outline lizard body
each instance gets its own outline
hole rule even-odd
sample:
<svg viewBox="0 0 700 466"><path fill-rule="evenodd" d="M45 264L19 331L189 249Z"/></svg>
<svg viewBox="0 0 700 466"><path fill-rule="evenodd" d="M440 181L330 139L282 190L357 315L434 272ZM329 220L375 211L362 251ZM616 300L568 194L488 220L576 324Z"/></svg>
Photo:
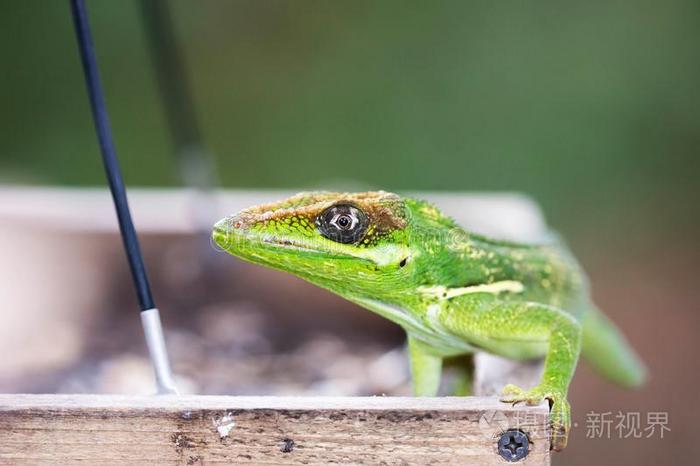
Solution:
<svg viewBox="0 0 700 466"><path fill-rule="evenodd" d="M222 249L245 260L290 272L381 315L403 327L407 334L414 393L433 397L438 391L443 358L483 351L520 361L545 356L545 370L540 384L528 391L512 385L504 387L502 401L538 403L547 398L551 404L552 448L559 450L565 447L570 425L570 407L565 397L581 351L602 374L623 386L638 386L644 379L644 368L618 331L590 301L587 280L575 259L559 241L537 245L500 241L465 231L429 203L380 191L363 193L304 192L280 202L252 207L216 223L212 237Z"/></svg>

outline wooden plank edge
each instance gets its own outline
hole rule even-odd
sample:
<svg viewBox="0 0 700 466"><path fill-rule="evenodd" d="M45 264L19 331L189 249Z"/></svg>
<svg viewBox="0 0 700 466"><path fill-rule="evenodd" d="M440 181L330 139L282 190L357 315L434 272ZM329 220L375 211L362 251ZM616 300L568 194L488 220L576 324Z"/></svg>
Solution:
<svg viewBox="0 0 700 466"><path fill-rule="evenodd" d="M13 395L0 395L0 463L9 464L131 464L138 463L183 464L251 463L260 464L327 464L333 462L363 464L505 464L497 451L498 437L507 429L518 428L526 432L531 442L530 454L518 463L526 465L549 464L549 420L547 404L532 407L500 403L496 397L411 398L407 397L265 397L187 396L60 395Z"/></svg>

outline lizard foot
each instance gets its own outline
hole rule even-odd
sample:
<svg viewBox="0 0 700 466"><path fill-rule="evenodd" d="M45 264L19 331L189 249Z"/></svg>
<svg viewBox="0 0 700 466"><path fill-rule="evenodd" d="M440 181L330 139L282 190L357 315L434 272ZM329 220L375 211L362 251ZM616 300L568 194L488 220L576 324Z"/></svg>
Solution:
<svg viewBox="0 0 700 466"><path fill-rule="evenodd" d="M540 385L529 390L525 390L512 384L508 384L503 388L502 393L501 401L514 404L524 402L530 405L537 405L546 399L550 402L551 440L551 449L557 451L563 450L566 446L570 429L571 419L570 406L563 391Z"/></svg>

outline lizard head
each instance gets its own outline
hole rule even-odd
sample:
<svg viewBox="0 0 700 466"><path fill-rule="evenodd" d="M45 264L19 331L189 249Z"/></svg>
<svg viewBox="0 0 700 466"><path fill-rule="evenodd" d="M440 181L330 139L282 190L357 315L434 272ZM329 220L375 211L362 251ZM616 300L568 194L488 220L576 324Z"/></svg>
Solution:
<svg viewBox="0 0 700 466"><path fill-rule="evenodd" d="M395 194L380 191L376 192L352 193L317 192L301 193L279 202L251 207L218 222L214 227L213 240L224 250L245 260L295 274L316 284L337 291L341 288L358 290L364 287L376 288L377 279L381 281L385 287L400 288L407 285L411 252L410 239L410 211L402 198Z"/></svg>

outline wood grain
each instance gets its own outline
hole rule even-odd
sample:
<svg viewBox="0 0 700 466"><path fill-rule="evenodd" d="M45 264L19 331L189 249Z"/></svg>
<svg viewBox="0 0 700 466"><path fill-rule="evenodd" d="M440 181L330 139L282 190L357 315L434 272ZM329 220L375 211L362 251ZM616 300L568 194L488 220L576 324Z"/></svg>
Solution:
<svg viewBox="0 0 700 466"><path fill-rule="evenodd" d="M507 405L492 397L454 397L432 398L366 397L341 398L185 396L20 395L0 395L0 464L7 464L267 464L464 464L497 465L507 464L497 453L497 441L501 432L509 428L519 428L527 433L532 443L529 455L517 464L530 465L549 464L548 411L546 404L533 407Z"/></svg>

